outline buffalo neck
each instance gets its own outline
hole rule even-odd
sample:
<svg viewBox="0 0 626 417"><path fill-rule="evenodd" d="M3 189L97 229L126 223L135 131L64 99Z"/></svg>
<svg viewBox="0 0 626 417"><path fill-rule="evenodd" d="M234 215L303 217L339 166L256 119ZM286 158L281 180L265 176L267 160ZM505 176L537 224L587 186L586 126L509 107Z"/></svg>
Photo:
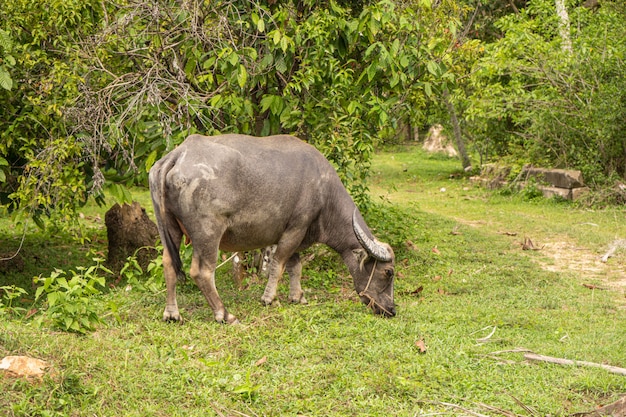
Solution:
<svg viewBox="0 0 626 417"><path fill-rule="evenodd" d="M352 223L352 216L356 206L352 199L346 190L342 186L327 202L327 206L320 217L319 226L320 234L318 241L325 244L333 249L340 254L344 258L354 250L362 247L356 237ZM370 233L364 221L362 223L363 229Z"/></svg>

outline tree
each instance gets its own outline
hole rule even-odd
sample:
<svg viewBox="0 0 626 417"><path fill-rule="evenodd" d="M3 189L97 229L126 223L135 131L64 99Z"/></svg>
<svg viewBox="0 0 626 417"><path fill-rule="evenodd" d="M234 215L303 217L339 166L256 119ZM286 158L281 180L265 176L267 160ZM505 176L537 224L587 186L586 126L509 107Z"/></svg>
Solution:
<svg viewBox="0 0 626 417"><path fill-rule="evenodd" d="M86 167L82 163L82 149L78 139L68 131L63 112L65 107L72 105L76 98L81 80L80 60L76 59L78 52L74 45L74 40L92 33L102 14L102 5L96 1L77 2L17 0L3 3L0 13L0 76L3 87L0 91L0 197L0 203L14 209L20 207L38 219L40 214L55 208L61 219L68 219L76 206L86 198Z"/></svg>
<svg viewBox="0 0 626 417"><path fill-rule="evenodd" d="M422 118L428 97L442 81L431 72L443 61L458 23L446 14L457 9L455 1L316 2L305 0L254 2L250 1L182 2L171 0L123 3L95 2L47 5L19 0L2 11L3 27L17 43L15 80L29 80L18 84L15 94L0 96L4 113L2 129L5 140L0 155L8 164L2 186L3 203L39 218L41 214L61 211L67 221L79 202L107 187L123 201L128 195L119 184L145 183L146 173L155 160L192 133L242 132L263 135L282 132L294 133L318 147L336 167L344 183L360 203L367 204L366 183L370 158L377 143L394 131L398 118Z"/></svg>
<svg viewBox="0 0 626 417"><path fill-rule="evenodd" d="M508 158L518 163L531 163L560 167L581 169L588 182L602 183L614 178L623 178L626 174L626 142L621 132L626 128L625 83L624 57L626 50L626 11L623 2L605 2L596 12L581 6L573 9L569 17L578 23L571 34L572 51L564 50L560 30L561 19L555 12L554 3L547 0L532 0L519 14L500 19L498 26L505 34L504 38L486 46L485 55L477 64L472 76L472 93L469 98L467 115L477 140L484 148L488 157Z"/></svg>
<svg viewBox="0 0 626 417"><path fill-rule="evenodd" d="M558 16L559 20L559 33L561 38L563 51L567 53L572 53L572 44L570 34L570 26L569 15L565 4L565 0L555 0L556 12Z"/></svg>

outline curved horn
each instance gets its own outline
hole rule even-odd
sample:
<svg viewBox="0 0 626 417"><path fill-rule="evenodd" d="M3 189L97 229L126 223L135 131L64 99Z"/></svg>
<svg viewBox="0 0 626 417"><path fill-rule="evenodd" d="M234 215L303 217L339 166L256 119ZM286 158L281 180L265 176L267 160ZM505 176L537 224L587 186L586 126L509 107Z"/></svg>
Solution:
<svg viewBox="0 0 626 417"><path fill-rule="evenodd" d="M384 262L388 262L392 260L392 257L387 248L378 241L379 240L369 238L365 232L359 224L357 218L357 209L355 208L352 218L352 222L354 231L357 239L363 247L371 256L380 261Z"/></svg>

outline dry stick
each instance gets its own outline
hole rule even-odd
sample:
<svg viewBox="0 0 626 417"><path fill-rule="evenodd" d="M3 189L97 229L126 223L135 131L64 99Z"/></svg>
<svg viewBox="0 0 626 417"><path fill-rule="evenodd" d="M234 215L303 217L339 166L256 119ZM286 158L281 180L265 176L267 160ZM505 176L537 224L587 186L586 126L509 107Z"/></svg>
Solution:
<svg viewBox="0 0 626 417"><path fill-rule="evenodd" d="M610 372L626 376L626 368L622 368L609 365L601 364L592 362L571 360L567 359L553 357L535 354L536 353L527 353L523 355L525 359L534 361L538 361L563 365L571 365L578 366L595 367L604 369Z"/></svg>
<svg viewBox="0 0 626 417"><path fill-rule="evenodd" d="M626 396L613 403L589 412L576 413L571 416L578 417L592 417L607 416L622 417L626 416Z"/></svg>
<svg viewBox="0 0 626 417"><path fill-rule="evenodd" d="M436 404L446 406L446 407L458 409L476 417L490 417L488 416L471 410L456 404L444 402L440 402L436 403L433 404Z"/></svg>

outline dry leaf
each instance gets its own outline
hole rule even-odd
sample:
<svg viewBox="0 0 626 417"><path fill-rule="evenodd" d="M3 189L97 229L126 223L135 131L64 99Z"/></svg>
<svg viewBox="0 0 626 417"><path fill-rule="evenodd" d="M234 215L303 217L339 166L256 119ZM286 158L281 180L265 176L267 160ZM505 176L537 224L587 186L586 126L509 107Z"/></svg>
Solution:
<svg viewBox="0 0 626 417"><path fill-rule="evenodd" d="M436 291L441 295L447 295L447 293L444 289L440 288Z"/></svg>
<svg viewBox="0 0 626 417"><path fill-rule="evenodd" d="M439 275L438 275L434 277L433 280L435 282L439 281L443 278Z"/></svg>
<svg viewBox="0 0 626 417"><path fill-rule="evenodd" d="M524 242L522 244L522 249L525 250L541 250L543 247L542 248L536 247L530 238L525 238Z"/></svg>
<svg viewBox="0 0 626 417"><path fill-rule="evenodd" d="M410 293L410 295L416 296L420 295L424 288L422 287L424 286L419 286L417 289Z"/></svg>
<svg viewBox="0 0 626 417"><path fill-rule="evenodd" d="M453 269L450 269L448 272L448 276L451 276L453 272Z"/></svg>
<svg viewBox="0 0 626 417"><path fill-rule="evenodd" d="M423 339L421 339L415 342L415 346L419 349L419 353L423 354L426 353L427 349L427 348Z"/></svg>
<svg viewBox="0 0 626 417"><path fill-rule="evenodd" d="M587 284L583 283L582 285L586 288L590 289L605 290L607 289L602 287L601 287L591 284Z"/></svg>
<svg viewBox="0 0 626 417"><path fill-rule="evenodd" d="M410 240L408 240L405 242L406 248L413 251L417 251L419 250L417 246L417 245Z"/></svg>
<svg viewBox="0 0 626 417"><path fill-rule="evenodd" d="M31 308L27 313L25 317L27 319L31 317L38 312L38 309L36 308Z"/></svg>
<svg viewBox="0 0 626 417"><path fill-rule="evenodd" d="M434 247L433 247L431 251L436 254L440 254L440 252L436 246Z"/></svg>
<svg viewBox="0 0 626 417"><path fill-rule="evenodd" d="M264 356L255 363L255 366L260 366L266 363L267 361L267 356Z"/></svg>

